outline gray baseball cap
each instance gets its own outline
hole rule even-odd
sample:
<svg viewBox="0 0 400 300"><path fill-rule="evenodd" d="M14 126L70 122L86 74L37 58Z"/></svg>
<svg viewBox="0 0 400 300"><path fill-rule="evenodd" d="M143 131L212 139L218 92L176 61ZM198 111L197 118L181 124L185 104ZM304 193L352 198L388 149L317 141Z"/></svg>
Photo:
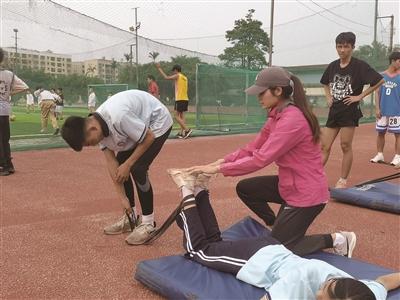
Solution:
<svg viewBox="0 0 400 300"><path fill-rule="evenodd" d="M290 73L284 69L280 67L269 67L262 70L256 77L255 84L246 89L245 92L249 95L258 95L266 90L271 87L276 87L280 86L281 87L290 85L291 78L290 77Z"/></svg>

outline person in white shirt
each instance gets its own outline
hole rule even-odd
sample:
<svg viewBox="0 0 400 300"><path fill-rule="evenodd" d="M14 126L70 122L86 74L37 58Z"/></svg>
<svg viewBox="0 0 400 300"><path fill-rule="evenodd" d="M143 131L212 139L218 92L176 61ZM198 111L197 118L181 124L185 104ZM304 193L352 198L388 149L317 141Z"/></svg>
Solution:
<svg viewBox="0 0 400 300"><path fill-rule="evenodd" d="M286 248L270 235L266 235L234 241L222 239L216 217L211 205L207 186L210 175L201 174L197 176L190 175L184 170L170 169L169 173L182 192L181 210L176 218L176 222L183 232L184 247L187 252L185 257L202 265L219 271L231 274L240 280L254 286L265 289L266 293L262 300L283 300L306 299L329 300L385 300L389 291L400 287L400 273L394 273L378 277L374 280L366 279L358 280L345 272L321 260L301 258ZM333 241L338 233L332 233ZM346 248L346 242L342 248Z"/></svg>
<svg viewBox="0 0 400 300"><path fill-rule="evenodd" d="M89 89L88 104L88 108L90 113L93 113L95 110L96 105L97 97L93 89L91 88Z"/></svg>
<svg viewBox="0 0 400 300"><path fill-rule="evenodd" d="M26 94L26 113L30 113L30 111L34 112L35 111L34 106L34 98L32 93L29 89Z"/></svg>
<svg viewBox="0 0 400 300"><path fill-rule="evenodd" d="M59 128L58 123L55 116L55 111L56 103L55 105L56 100L54 94L47 90L46 90L39 86L35 90L34 94L38 99L38 104L41 110L41 133L47 132L48 123L48 119L50 118L52 125L55 130L53 134L56 135L59 133Z"/></svg>
<svg viewBox="0 0 400 300"><path fill-rule="evenodd" d="M15 169L13 164L11 160L11 153L9 141L10 139L10 128L9 119L11 111L11 105L10 100L12 95L28 90L29 88L26 83L16 76L13 72L4 69L0 69L0 176L7 176L14 173ZM4 51L0 47L0 65L3 61L4 57Z"/></svg>
<svg viewBox="0 0 400 300"><path fill-rule="evenodd" d="M133 231L126 239L127 244L137 245L143 243L155 229L153 202L153 191L148 174L148 170L152 162L160 151L168 137L173 124L172 118L167 108L158 99L144 91L136 90L129 90L115 94L103 103L96 111L85 118L74 116L67 118L61 130L62 138L76 151L81 151L84 146L93 146L99 144L105 156L109 173L112 179L118 195L126 212L118 222L104 228L104 234L120 234ZM133 182L136 186L141 207L142 215L140 219L135 207Z"/></svg>

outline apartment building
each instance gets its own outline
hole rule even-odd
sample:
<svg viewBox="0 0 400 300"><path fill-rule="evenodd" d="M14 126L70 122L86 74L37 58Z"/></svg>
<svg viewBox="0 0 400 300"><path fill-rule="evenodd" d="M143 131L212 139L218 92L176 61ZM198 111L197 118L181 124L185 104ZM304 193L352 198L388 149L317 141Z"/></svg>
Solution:
<svg viewBox="0 0 400 300"><path fill-rule="evenodd" d="M54 53L50 50L46 51L42 51L23 49L18 49L17 55L15 52L15 48L5 47L3 49L5 53L5 60L6 64L13 68L16 62L18 68L30 68L34 70L41 70L46 73L56 75L65 75L71 73L71 57L70 55Z"/></svg>

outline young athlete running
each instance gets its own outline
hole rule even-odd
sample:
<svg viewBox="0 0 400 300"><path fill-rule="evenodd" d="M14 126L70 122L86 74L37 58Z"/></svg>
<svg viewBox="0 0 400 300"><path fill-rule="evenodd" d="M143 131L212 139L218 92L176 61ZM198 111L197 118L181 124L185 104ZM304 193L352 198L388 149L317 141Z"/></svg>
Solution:
<svg viewBox="0 0 400 300"><path fill-rule="evenodd" d="M321 235L305 236L308 227L324 208L329 199L327 179L322 164L321 152L319 142L320 128L317 118L312 112L306 98L303 86L299 79L282 68L276 67L271 67L265 69L258 74L255 84L246 90L246 94L257 95L261 106L269 112L267 121L255 139L242 148L209 165L192 167L187 171L195 174L200 173L214 174L219 172L226 176L239 176L251 173L261 169L275 162L279 168L278 176L260 176L241 180L236 187L237 193L241 200L259 217L268 225L273 225L272 236L296 254L304 255L320 249L332 247L332 238L328 235ZM348 241L351 252L356 242L356 234L348 232L338 235L339 243ZM268 202L281 204L277 217L269 206Z"/></svg>
<svg viewBox="0 0 400 300"><path fill-rule="evenodd" d="M350 275L325 262L315 259L304 259L294 254L269 235L235 241L226 241L222 240L218 224L209 199L209 193L207 189L207 177L201 174L196 178L178 170L170 170L173 179L181 190L183 198L182 208L180 213L176 218L177 225L183 230L183 246L187 252L185 257L212 269L232 274L238 279L257 287L266 289L267 294L261 299L268 300L297 299L342 300L363 299L361 300L386 299L388 291L400 287L400 273L396 273L379 277L375 280L356 280ZM328 235L331 240L335 240L340 233L335 233ZM344 249L348 248L346 241L339 246Z"/></svg>
<svg viewBox="0 0 400 300"><path fill-rule="evenodd" d="M127 213L116 223L104 228L104 234L120 234L131 231L133 232L126 238L126 242L133 245L141 244L155 229L153 202L153 189L148 174L148 170L151 164L160 151L168 137L172 127L173 121L168 109L157 99L146 92L137 90L128 90L116 94L108 99L92 114L85 118L75 116L67 118L62 129L62 138L76 151L81 151L83 146L94 146L99 144L105 156L109 173L112 179L118 195ZM135 183L142 211L142 216L139 220L135 206L133 182Z"/></svg>
<svg viewBox="0 0 400 300"><path fill-rule="evenodd" d="M387 70L382 73L385 82L380 89L376 91L376 119L377 117L376 125L376 129L378 133L377 140L377 155L369 161L376 163L384 161L383 151L385 143L385 135L387 130L390 133L394 133L395 139L395 155L390 163L395 166L400 164L400 143L399 139L400 133L400 58L400 52L393 52L389 57L389 66Z"/></svg>
<svg viewBox="0 0 400 300"><path fill-rule="evenodd" d="M356 36L351 32L342 32L336 38L336 50L340 58L329 64L320 81L324 86L325 94L329 110L328 119L323 134L322 142L323 158L323 164L325 165L329 157L332 145L340 131L340 140L343 156L341 170L341 176L336 184L335 188L345 188L347 183L347 179L351 169L353 158L352 145L355 129L358 125L362 114L360 107L360 101L379 87L384 81L379 73L378 73L365 62L351 56L355 47ZM370 85L367 89L363 91L364 85Z"/></svg>

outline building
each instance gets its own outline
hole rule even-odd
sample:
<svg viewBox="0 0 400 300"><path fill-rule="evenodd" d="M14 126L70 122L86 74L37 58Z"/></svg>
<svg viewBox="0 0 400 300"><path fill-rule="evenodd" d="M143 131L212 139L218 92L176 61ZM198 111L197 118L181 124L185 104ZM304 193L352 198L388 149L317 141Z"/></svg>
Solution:
<svg viewBox="0 0 400 300"><path fill-rule="evenodd" d="M84 70L83 74L89 77L97 77L101 79L106 83L113 83L117 80L119 72L119 64L114 60L108 60L103 57L102 59L93 59L84 61L79 63L81 67L78 66L78 62L76 62L76 66L73 69L77 71L80 75L83 69Z"/></svg>
<svg viewBox="0 0 400 300"><path fill-rule="evenodd" d="M17 56L15 52L15 48L6 47L3 48L5 55L5 63L11 68L15 68L15 62L17 68L29 68L33 70L41 70L46 73L56 75L66 75L71 73L71 57L70 55L54 53L50 50L46 51L42 51L23 49L18 49Z"/></svg>

